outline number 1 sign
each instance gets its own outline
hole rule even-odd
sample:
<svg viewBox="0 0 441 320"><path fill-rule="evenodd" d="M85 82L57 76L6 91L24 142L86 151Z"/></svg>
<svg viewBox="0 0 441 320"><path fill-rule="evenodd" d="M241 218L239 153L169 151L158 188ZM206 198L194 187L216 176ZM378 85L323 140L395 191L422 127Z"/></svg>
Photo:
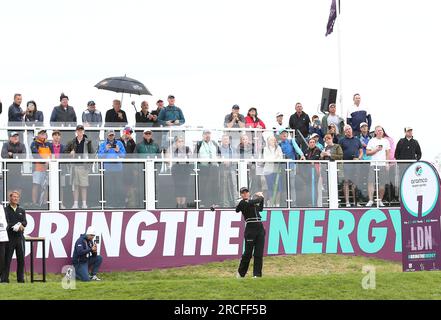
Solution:
<svg viewBox="0 0 441 320"><path fill-rule="evenodd" d="M416 162L409 166L405 171L402 177L400 190L401 200L402 234L402 253L403 271L441 270L441 227L440 223L441 207L439 199L440 183L440 178L435 168L429 162Z"/></svg>

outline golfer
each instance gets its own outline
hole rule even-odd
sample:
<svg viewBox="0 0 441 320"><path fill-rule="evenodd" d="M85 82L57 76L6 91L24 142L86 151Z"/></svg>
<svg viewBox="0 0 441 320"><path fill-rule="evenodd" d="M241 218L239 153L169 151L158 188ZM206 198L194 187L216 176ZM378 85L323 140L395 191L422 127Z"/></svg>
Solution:
<svg viewBox="0 0 441 320"><path fill-rule="evenodd" d="M265 234L265 230L263 226L259 212L263 210L264 198L262 192L255 193L255 199L250 199L250 195L249 191L245 186L240 189L241 200L236 208L236 212L242 212L246 223L244 235L245 243L245 250L242 256L238 270L237 276L242 278L246 275L253 252L254 252L254 261L253 278L262 277L263 255Z"/></svg>

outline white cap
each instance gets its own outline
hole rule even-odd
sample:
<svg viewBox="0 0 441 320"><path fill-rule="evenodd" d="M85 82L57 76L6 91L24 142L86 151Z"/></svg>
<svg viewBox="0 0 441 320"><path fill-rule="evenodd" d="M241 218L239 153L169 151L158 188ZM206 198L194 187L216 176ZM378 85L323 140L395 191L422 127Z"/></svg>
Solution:
<svg viewBox="0 0 441 320"><path fill-rule="evenodd" d="M361 122L363 123L360 123L360 128L364 127L362 126L367 126L369 125L365 122Z"/></svg>
<svg viewBox="0 0 441 320"><path fill-rule="evenodd" d="M86 235L96 235L95 229L91 226L90 226L87 228Z"/></svg>
<svg viewBox="0 0 441 320"><path fill-rule="evenodd" d="M405 127L405 132L412 130L413 130L412 127Z"/></svg>
<svg viewBox="0 0 441 320"><path fill-rule="evenodd" d="M279 112L277 112L276 115L276 117L283 116L283 113Z"/></svg>
<svg viewBox="0 0 441 320"><path fill-rule="evenodd" d="M313 137L318 137L320 136L316 133L312 133L314 134L311 134L310 139L315 138Z"/></svg>

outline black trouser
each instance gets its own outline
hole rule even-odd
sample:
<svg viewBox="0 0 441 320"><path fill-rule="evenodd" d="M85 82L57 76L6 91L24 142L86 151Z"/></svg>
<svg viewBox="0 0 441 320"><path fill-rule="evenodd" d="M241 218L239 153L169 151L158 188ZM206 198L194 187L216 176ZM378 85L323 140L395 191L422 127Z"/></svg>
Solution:
<svg viewBox="0 0 441 320"><path fill-rule="evenodd" d="M241 277L243 277L246 275L253 252L254 250L254 259L253 276L262 277L263 255L265 239L265 230L261 222L249 222L246 226L244 234L245 246L245 250L242 256L239 267L238 271Z"/></svg>
<svg viewBox="0 0 441 320"><path fill-rule="evenodd" d="M0 242L0 282L6 282L6 266L7 258L8 242Z"/></svg>
<svg viewBox="0 0 441 320"><path fill-rule="evenodd" d="M9 240L8 250L7 257L5 272L5 276L4 278L6 282L9 282L9 276L10 268L14 251L16 252L17 266L17 282L24 282L24 257L25 253L24 246L24 238L21 236L12 236Z"/></svg>

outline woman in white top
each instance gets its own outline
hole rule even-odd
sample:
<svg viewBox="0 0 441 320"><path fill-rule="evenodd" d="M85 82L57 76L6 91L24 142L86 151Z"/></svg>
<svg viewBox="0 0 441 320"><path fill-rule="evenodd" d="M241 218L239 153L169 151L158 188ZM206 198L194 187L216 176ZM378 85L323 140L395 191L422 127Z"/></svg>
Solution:
<svg viewBox="0 0 441 320"><path fill-rule="evenodd" d="M272 206L280 207L280 200L282 189L282 177L280 171L280 165L276 163L272 162L266 162L264 166L263 172L265 176L268 188L268 197L269 199L267 205ZM263 151L263 156L265 160L283 160L283 153L274 136L270 136L267 140L267 144Z"/></svg>

